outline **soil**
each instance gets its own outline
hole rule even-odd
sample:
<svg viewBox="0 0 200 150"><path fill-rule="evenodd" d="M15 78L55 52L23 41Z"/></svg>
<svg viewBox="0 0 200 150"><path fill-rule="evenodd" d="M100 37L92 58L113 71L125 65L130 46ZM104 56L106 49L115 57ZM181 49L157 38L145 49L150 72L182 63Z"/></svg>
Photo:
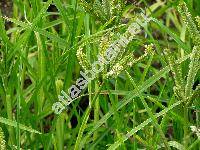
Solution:
<svg viewBox="0 0 200 150"><path fill-rule="evenodd" d="M0 0L0 8L3 16L11 17L12 15L12 8L13 4L12 0Z"/></svg>

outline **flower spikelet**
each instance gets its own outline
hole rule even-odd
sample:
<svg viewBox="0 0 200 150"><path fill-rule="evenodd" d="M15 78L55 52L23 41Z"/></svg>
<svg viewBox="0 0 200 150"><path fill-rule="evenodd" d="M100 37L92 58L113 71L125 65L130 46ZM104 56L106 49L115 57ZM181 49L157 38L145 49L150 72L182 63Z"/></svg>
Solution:
<svg viewBox="0 0 200 150"><path fill-rule="evenodd" d="M195 77L200 67L200 57L199 48L198 46L194 46L191 57L190 56L191 61L189 65L189 71L187 77L187 81L185 90L185 94L188 98L189 97L192 95L192 88L194 83Z"/></svg>
<svg viewBox="0 0 200 150"><path fill-rule="evenodd" d="M104 54L105 52L108 48L111 43L111 41L112 33L110 32L107 33L109 34L105 34L101 39L99 46L100 50L99 54L104 57Z"/></svg>
<svg viewBox="0 0 200 150"><path fill-rule="evenodd" d="M198 16L196 17L195 18L197 23L199 28L200 28L200 17Z"/></svg>
<svg viewBox="0 0 200 150"><path fill-rule="evenodd" d="M5 150L6 148L5 140L3 139L5 139L4 134L1 127L0 128L0 150Z"/></svg>
<svg viewBox="0 0 200 150"><path fill-rule="evenodd" d="M168 61L170 68L174 77L175 83L174 91L177 96L183 98L184 96L184 91L183 86L184 88L184 83L182 75L182 71L181 66L175 63L175 59L173 55L170 51L169 49L165 49L164 52Z"/></svg>
<svg viewBox="0 0 200 150"><path fill-rule="evenodd" d="M114 65L113 65L112 69L108 72L106 76L109 77L109 76L114 77L118 76L120 73L126 69L127 69L127 66L130 67L134 66L132 65L144 59L148 54L152 54L153 52L153 44L145 46L145 53L141 56L139 58L135 58L135 56L131 53L130 53L122 58L121 60Z"/></svg>
<svg viewBox="0 0 200 150"><path fill-rule="evenodd" d="M200 138L200 129L199 129L195 126L190 126L190 127L192 131L192 132L196 133L196 134L199 140Z"/></svg>
<svg viewBox="0 0 200 150"><path fill-rule="evenodd" d="M91 68L91 64L89 63L85 54L83 51L83 49L81 46L77 51L76 56L77 54L77 58L79 62L79 63L84 70L87 70Z"/></svg>
<svg viewBox="0 0 200 150"><path fill-rule="evenodd" d="M194 22L190 13L188 10L188 9L185 3L184 2L180 4L179 3L178 10L180 13L184 23L185 23L188 29L191 36L191 39L192 37L194 43L199 43L200 45L200 34L195 23Z"/></svg>

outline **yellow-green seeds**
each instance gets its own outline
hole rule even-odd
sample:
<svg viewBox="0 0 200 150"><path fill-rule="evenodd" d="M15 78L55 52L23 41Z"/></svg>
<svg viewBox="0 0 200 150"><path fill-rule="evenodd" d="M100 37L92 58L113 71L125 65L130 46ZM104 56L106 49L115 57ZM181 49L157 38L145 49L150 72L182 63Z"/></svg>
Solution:
<svg viewBox="0 0 200 150"><path fill-rule="evenodd" d="M0 150L5 150L6 148L5 142L4 137L5 139L4 134L1 127L0 128Z"/></svg>

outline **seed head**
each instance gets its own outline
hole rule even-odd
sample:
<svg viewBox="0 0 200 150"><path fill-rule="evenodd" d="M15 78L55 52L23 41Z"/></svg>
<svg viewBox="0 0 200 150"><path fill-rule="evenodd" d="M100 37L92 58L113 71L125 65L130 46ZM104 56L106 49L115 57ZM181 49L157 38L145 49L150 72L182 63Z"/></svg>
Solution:
<svg viewBox="0 0 200 150"><path fill-rule="evenodd" d="M6 143L5 145L6 141L3 139L5 139L4 134L1 127L0 128L0 150L5 150L6 148Z"/></svg>

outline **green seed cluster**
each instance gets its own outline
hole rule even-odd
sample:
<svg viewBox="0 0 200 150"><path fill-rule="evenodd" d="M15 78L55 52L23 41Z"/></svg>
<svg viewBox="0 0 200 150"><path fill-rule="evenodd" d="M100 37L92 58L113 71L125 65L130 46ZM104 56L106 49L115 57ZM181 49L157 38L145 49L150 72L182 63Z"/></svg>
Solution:
<svg viewBox="0 0 200 150"><path fill-rule="evenodd" d="M193 41L194 45L190 58L189 70L186 79L184 79L182 73L182 69L181 65L176 64L175 61L175 56L171 53L169 49L165 49L164 52L169 63L169 65L173 75L175 83L174 91L176 95L180 100L184 100L185 101L187 105L191 104L192 100L197 96L200 94L196 94L199 92L199 85L197 86L195 90L193 90L194 81L199 69L200 69L200 34L198 29L194 21L193 20L191 15L185 3L181 3L178 7L178 9L180 13L184 23L185 23L187 27ZM200 21L199 17L196 17L196 20L199 26Z"/></svg>
<svg viewBox="0 0 200 150"><path fill-rule="evenodd" d="M186 88L185 89L185 94L186 96L191 96L193 94L192 89L195 78L195 77L197 73L200 68L200 49L199 49L200 47L194 46L193 51L191 57L190 56L191 61L189 65L189 70L187 78ZM189 97L187 97L188 100Z"/></svg>
<svg viewBox="0 0 200 150"><path fill-rule="evenodd" d="M5 140L3 139L5 139L4 134L1 127L0 128L0 150L5 150L6 148Z"/></svg>
<svg viewBox="0 0 200 150"><path fill-rule="evenodd" d="M187 7L185 3L184 2L182 3L178 6L178 10L180 13L184 23L185 23L188 29L192 39L193 39L193 42L196 43L200 44L200 34L195 23L192 18L191 13L189 12Z"/></svg>
<svg viewBox="0 0 200 150"><path fill-rule="evenodd" d="M192 131L192 132L196 133L196 134L199 140L200 138L200 129L199 129L195 126L190 126L190 127Z"/></svg>
<svg viewBox="0 0 200 150"><path fill-rule="evenodd" d="M81 65L84 70L86 70L91 69L91 65L87 59L86 55L83 51L83 48L81 47L77 50L77 54L76 54L78 61L79 59L79 64Z"/></svg>
<svg viewBox="0 0 200 150"><path fill-rule="evenodd" d="M116 17L121 16L123 11L124 5L124 3L119 0L105 0L99 1L101 0L95 0L91 2L88 2L84 0L81 0L81 3L85 10L86 11L91 14L97 18L102 22L110 20L112 18Z"/></svg>
<svg viewBox="0 0 200 150"><path fill-rule="evenodd" d="M181 66L175 63L175 58L169 49L165 49L164 52L168 61L169 65L173 75L175 83L174 91L177 96L178 97L183 98L184 96L184 88L183 90L184 83L182 75L182 70Z"/></svg>
<svg viewBox="0 0 200 150"><path fill-rule="evenodd" d="M200 28L200 17L198 16L196 17L195 18L197 23L199 28Z"/></svg>
<svg viewBox="0 0 200 150"><path fill-rule="evenodd" d="M124 57L112 67L112 68L106 75L106 77L117 77L123 70L127 69L127 65L129 67L131 67L136 63L144 59L148 54L152 54L153 52L153 44L149 44L151 45L145 45L145 53L141 56L139 58L135 58L135 56L131 53L130 53Z"/></svg>
<svg viewBox="0 0 200 150"><path fill-rule="evenodd" d="M140 23L145 22L144 17L142 20L142 17L138 15L138 18L135 18L135 23L133 23L128 27L126 32L122 35L118 34L115 34L111 31L103 35L100 41L99 46L99 53L97 57L98 57L99 60L99 56L104 60L108 59L104 56L106 51L111 48L112 48L113 53L117 54L116 55L109 63L110 64L102 64L103 68L103 78L107 78L109 77L113 78L117 77L120 73L128 67L132 67L133 65L134 64L140 61L145 58L148 54L153 54L153 45L146 45L145 48L145 54L139 57L140 58L135 58L135 57L132 52L128 51L126 48L129 43L129 42L133 40L133 38L136 34L141 32L141 29L137 22L139 21ZM82 44L77 51L77 58L80 64L84 70L90 70L92 65L87 59L86 55L83 51L84 48L86 44ZM121 45L119 41L123 41ZM117 35L118 39L116 41L116 37Z"/></svg>

